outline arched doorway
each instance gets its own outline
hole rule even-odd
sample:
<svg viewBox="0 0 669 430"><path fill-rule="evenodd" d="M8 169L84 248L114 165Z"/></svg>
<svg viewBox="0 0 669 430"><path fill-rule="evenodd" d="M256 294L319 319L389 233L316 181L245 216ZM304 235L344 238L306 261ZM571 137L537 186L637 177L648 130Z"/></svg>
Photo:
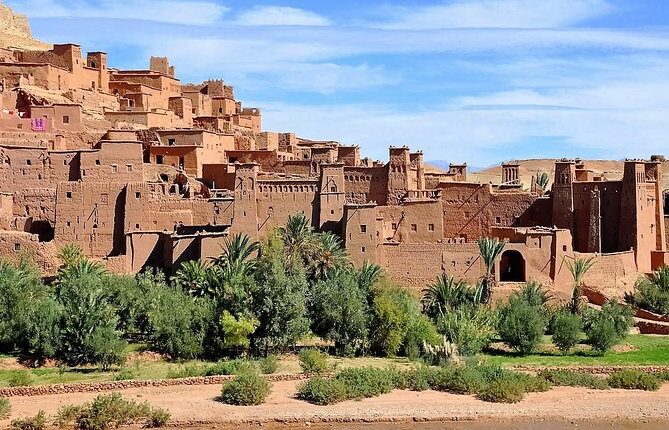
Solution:
<svg viewBox="0 0 669 430"><path fill-rule="evenodd" d="M502 253L500 261L500 282L526 282L525 269L525 260L520 252L513 250L508 250Z"/></svg>

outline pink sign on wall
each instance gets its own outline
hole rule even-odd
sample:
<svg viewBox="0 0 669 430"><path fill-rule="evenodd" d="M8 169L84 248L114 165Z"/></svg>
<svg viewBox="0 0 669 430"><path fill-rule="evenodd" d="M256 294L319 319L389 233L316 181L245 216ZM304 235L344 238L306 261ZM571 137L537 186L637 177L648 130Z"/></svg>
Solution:
<svg viewBox="0 0 669 430"><path fill-rule="evenodd" d="M46 131L46 121L42 118L32 118L31 121L31 125L32 131L39 132L37 131L42 132Z"/></svg>

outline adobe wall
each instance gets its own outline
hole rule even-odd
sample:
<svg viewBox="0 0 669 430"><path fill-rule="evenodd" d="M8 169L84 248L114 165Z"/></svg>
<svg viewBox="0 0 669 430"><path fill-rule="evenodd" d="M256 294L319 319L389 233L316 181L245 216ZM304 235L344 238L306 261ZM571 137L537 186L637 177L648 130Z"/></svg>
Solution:
<svg viewBox="0 0 669 430"><path fill-rule="evenodd" d="M376 167L351 167L345 166L344 171L346 198L348 203L359 204L374 202L380 205L385 205L387 201L388 177L388 168L384 166Z"/></svg>
<svg viewBox="0 0 669 430"><path fill-rule="evenodd" d="M595 258L595 263L584 277L583 281L586 286L594 290L601 292L610 297L622 297L624 292L632 290L636 281L640 275L635 260L635 253L632 251L628 251L606 254L574 253L574 258Z"/></svg>
<svg viewBox="0 0 669 430"><path fill-rule="evenodd" d="M80 157L81 179L87 182L121 182L123 183L143 180L143 156L142 145L138 142L101 142L99 150L93 151L82 151Z"/></svg>
<svg viewBox="0 0 669 430"><path fill-rule="evenodd" d="M313 225L317 225L319 218L320 203L317 198L319 186L319 181L315 179L289 180L271 179L259 179L257 183L258 189L257 204L258 231L261 236L271 231L276 227L285 225L289 216L302 212L306 215Z"/></svg>
<svg viewBox="0 0 669 430"><path fill-rule="evenodd" d="M22 232L12 231L0 231L0 258L7 261L18 263L22 257L28 258L30 262L36 264L45 275L52 275L56 273L60 264L57 257L58 253L58 249L53 242L39 242L37 235Z"/></svg>

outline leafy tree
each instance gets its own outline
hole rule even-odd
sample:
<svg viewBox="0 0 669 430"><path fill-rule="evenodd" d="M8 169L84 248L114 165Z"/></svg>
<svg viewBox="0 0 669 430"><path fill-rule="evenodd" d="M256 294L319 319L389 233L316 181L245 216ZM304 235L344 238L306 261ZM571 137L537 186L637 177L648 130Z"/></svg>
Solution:
<svg viewBox="0 0 669 430"><path fill-rule="evenodd" d="M58 257L61 262L63 266L72 266L80 261L85 260L85 256L83 250L79 245L75 244L66 244L61 247L59 252Z"/></svg>
<svg viewBox="0 0 669 430"><path fill-rule="evenodd" d="M546 330L548 320L546 309L542 306L527 300L527 295L522 292L518 292L513 294L509 299L508 303L499 307L499 319L497 325L497 331L503 341L519 352L524 355L531 353L538 347Z"/></svg>
<svg viewBox="0 0 669 430"><path fill-rule="evenodd" d="M567 266L573 278L573 290L570 308L572 313L576 314L581 312L581 300L583 279L585 275L592 267L595 263L594 256L586 259L581 258L577 258L571 261L567 261Z"/></svg>
<svg viewBox="0 0 669 430"><path fill-rule="evenodd" d="M362 290L366 292L369 295L372 289L381 278L383 274L383 270L379 265L365 261L360 269L356 273L358 284Z"/></svg>
<svg viewBox="0 0 669 430"><path fill-rule="evenodd" d="M224 311L219 320L223 335L222 347L229 349L233 349L248 348L250 344L249 336L255 331L259 323L255 318L242 316L238 318L234 317L229 311Z"/></svg>
<svg viewBox="0 0 669 430"><path fill-rule="evenodd" d="M368 336L368 315L369 311L366 292L360 287L356 273L346 270L336 272L323 280L316 282L312 289L311 307L312 327L313 332L326 339L334 342L336 350L347 355L353 354L362 349Z"/></svg>
<svg viewBox="0 0 669 430"><path fill-rule="evenodd" d="M253 336L253 344L257 349L272 350L284 350L293 345L308 332L309 326L306 297L307 293L307 284L306 275L302 262L298 259L289 259L284 252L284 244L281 238L277 236L270 236L261 248L256 275L256 287L253 294L253 313L259 321L259 326Z"/></svg>
<svg viewBox="0 0 669 430"><path fill-rule="evenodd" d="M566 353L577 344L581 336L581 332L583 324L579 316L566 311L561 311L556 314L551 324L553 342L561 352Z"/></svg>
<svg viewBox="0 0 669 430"><path fill-rule="evenodd" d="M313 255L315 251L315 237L313 228L305 214L301 212L289 216L286 225L278 229L279 235L284 244L288 262L294 263L299 258L305 266L309 266L313 259Z"/></svg>
<svg viewBox="0 0 669 430"><path fill-rule="evenodd" d="M505 243L497 238L484 237L477 240L480 254L483 260L486 270L484 275L481 280L481 284L483 288L483 297L485 303L489 302L492 296L492 291L494 288L496 283L493 271L495 264L504 249Z"/></svg>
<svg viewBox="0 0 669 430"><path fill-rule="evenodd" d="M191 359L203 354L205 337L212 317L212 302L203 298L194 298L179 288L167 288L157 295L155 305L149 312L149 321L151 329L150 339L153 349L159 352L167 354L174 359Z"/></svg>
<svg viewBox="0 0 669 430"><path fill-rule="evenodd" d="M457 308L448 310L445 314L437 319L437 329L445 336L446 340L456 345L460 354L464 356L472 356L480 352L491 344L496 334L495 327L496 321L494 312L488 306L480 306L467 305Z"/></svg>
<svg viewBox="0 0 669 430"><path fill-rule="evenodd" d="M370 338L373 350L380 355L393 356L399 352L403 345L410 322L420 314L420 305L407 289L395 287L377 288L374 292L372 303L372 318L370 332Z"/></svg>
<svg viewBox="0 0 669 430"><path fill-rule="evenodd" d="M69 365L98 364L105 368L123 362L125 358L124 348L125 344L117 328L119 324L115 309L109 303L108 291L104 290L99 270L93 270L96 266L77 262L61 271L57 280L58 288L57 292L59 301L63 307L61 322L61 340L59 356Z"/></svg>

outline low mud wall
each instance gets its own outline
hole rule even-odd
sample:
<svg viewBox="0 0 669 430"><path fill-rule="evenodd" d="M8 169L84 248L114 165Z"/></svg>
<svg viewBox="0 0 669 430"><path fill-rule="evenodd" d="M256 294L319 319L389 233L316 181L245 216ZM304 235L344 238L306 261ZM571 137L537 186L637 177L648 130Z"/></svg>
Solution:
<svg viewBox="0 0 669 430"><path fill-rule="evenodd" d="M0 397L23 397L71 393L102 392L115 391L135 388L152 387L164 387L184 385L208 385L221 384L234 378L234 375L217 375L219 376L196 377L172 379L148 380L109 381L89 382L81 382L62 384L43 385L39 386L5 387L0 389ZM278 374L274 375L267 375L267 379L272 382L302 380L307 378L307 375L301 374Z"/></svg>

